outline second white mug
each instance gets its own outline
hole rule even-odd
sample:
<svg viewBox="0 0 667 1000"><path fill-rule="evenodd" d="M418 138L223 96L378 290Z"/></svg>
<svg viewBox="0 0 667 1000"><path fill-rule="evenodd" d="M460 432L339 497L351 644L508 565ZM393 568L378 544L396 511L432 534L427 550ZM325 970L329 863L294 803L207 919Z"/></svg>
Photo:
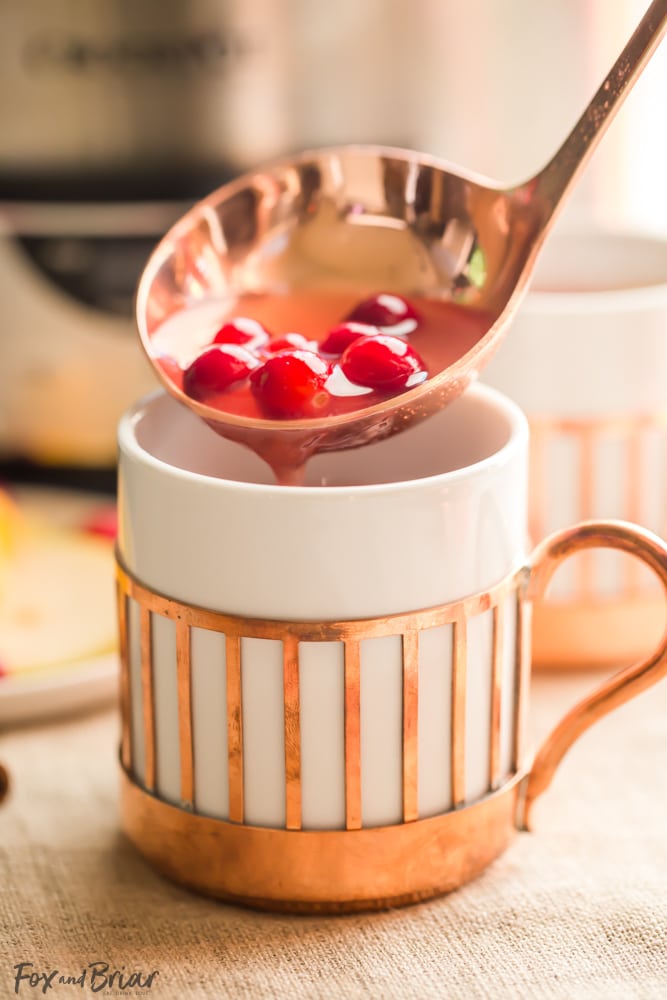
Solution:
<svg viewBox="0 0 667 1000"><path fill-rule="evenodd" d="M574 521L611 516L644 525L663 537L667 530L667 239L588 228L554 233L546 245L529 292L502 347L482 377L517 401L529 418L531 437L529 524L533 543ZM535 612L534 651L536 665L552 667L611 666L645 654L657 642L666 621L660 589L637 561L617 553L599 552L578 555L556 575L548 600Z"/></svg>

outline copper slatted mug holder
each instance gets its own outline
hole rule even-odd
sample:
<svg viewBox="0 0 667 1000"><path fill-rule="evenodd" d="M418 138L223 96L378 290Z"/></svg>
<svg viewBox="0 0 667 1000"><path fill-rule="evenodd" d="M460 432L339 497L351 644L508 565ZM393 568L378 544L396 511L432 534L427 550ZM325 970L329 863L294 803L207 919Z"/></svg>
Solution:
<svg viewBox="0 0 667 1000"><path fill-rule="evenodd" d="M644 525L664 537L667 533L667 520L650 515L644 506L649 481L653 495L667 500L667 413L641 413L571 418L531 414L529 527L532 540L541 540L559 526L549 515L549 500L554 490L563 490L562 477L553 457L555 446L567 447L573 470L568 506L573 521L586 520L602 516L598 500L606 494L600 487L603 448L610 444L619 450L617 475L624 486L613 516ZM612 589L601 567L596 565L592 551L579 555L568 586L535 608L532 649L535 666L553 668L614 665L644 655L660 634L665 622L665 607L659 588L643 575L640 561L626 558L617 567ZM651 438L660 448L659 462L651 462Z"/></svg>
<svg viewBox="0 0 667 1000"><path fill-rule="evenodd" d="M556 534L537 547L528 565L490 590L440 607L380 619L316 623L268 621L227 615L181 603L146 588L118 562L119 621L122 668L121 811L125 831L145 857L165 876L207 895L260 908L297 912L346 912L414 902L455 889L476 875L507 847L517 828L526 828L533 800L547 787L560 760L573 741L596 719L667 674L667 634L651 659L620 672L572 710L556 728L531 763L523 743L529 679L531 605L541 597L558 563L576 551L597 546L617 548L639 557L652 569L667 593L667 548L657 537L619 522L593 522ZM342 829L302 829L302 772L300 716L299 642L343 642L345 819ZM362 826L360 644L365 640L390 635L402 638L402 821L386 826ZM283 707L285 762L285 825L281 828L248 825L244 813L244 757L241 648L243 638L279 639L283 644ZM198 813L193 731L191 629L211 630L225 635L228 752L229 816L223 820ZM451 808L443 814L421 818L418 803L419 645L423 631L445 624L452 624L451 691ZM489 611L493 614L487 793L469 803L465 796L467 630L473 616ZM154 673L161 668L152 655L151 622L158 615L175 622L179 729L173 735L180 747L180 802L176 805L158 797ZM132 740L131 620L138 620L145 760L143 782L137 778ZM512 689L503 685L501 663L508 606L516 617ZM509 774L500 773L500 717L509 708L512 720L512 765ZM138 604L138 615L129 616L130 601Z"/></svg>

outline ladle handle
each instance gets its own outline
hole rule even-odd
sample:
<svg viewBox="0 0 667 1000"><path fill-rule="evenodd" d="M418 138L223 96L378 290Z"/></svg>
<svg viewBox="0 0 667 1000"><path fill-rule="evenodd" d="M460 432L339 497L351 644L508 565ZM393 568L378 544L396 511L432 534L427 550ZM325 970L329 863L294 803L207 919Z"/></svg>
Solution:
<svg viewBox="0 0 667 1000"><path fill-rule="evenodd" d="M542 226L545 232L559 205L584 168L607 128L667 30L667 0L653 0L636 29L570 134L546 166L525 186L531 188L531 195L539 199L543 206Z"/></svg>

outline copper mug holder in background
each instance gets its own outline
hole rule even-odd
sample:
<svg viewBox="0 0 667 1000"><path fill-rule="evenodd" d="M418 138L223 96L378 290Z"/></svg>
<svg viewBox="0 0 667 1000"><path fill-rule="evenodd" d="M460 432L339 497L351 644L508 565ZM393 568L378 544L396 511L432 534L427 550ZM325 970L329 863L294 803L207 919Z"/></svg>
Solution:
<svg viewBox="0 0 667 1000"><path fill-rule="evenodd" d="M595 547L615 548L640 558L655 574L667 596L667 547L649 531L619 522L590 522L551 536L537 547L527 565L486 592L431 609L367 620L316 623L251 619L227 615L184 604L147 589L118 562L122 730L121 753L121 814L125 832L151 864L169 879L212 897L264 909L306 913L369 910L411 903L453 890L476 876L508 846L517 829L527 829L534 800L547 788L560 761L575 739L596 720L667 674L667 633L650 659L620 671L569 712L531 761L524 738L530 671L530 626L532 605L543 594L557 566L574 552ZM343 643L345 817L340 829L303 829L299 642ZM402 819L393 825L363 827L361 782L360 643L366 639L392 635L402 638ZM241 638L281 639L283 651L283 712L285 759L285 827L248 825L244 813L244 761ZM194 627L224 634L226 650L226 708L229 815L223 820L198 812L193 733L191 631ZM418 710L420 633L444 624L452 625L450 782L451 808L439 815L420 817L418 795ZM493 616L487 792L470 803L465 797L467 627L474 617L490 610ZM176 805L159 797L156 758L156 727L152 623L155 615L175 622L178 727L169 737L178 741L180 756L180 802ZM143 780L138 779L132 733L131 655L137 645L140 651L141 722L145 747ZM511 689L502 681L506 629L516 628L512 649L513 679ZM507 774L501 767L500 730L511 719L511 765ZM136 621L139 635L130 634Z"/></svg>
<svg viewBox="0 0 667 1000"><path fill-rule="evenodd" d="M625 558L617 563L610 587L605 588L605 571L590 551L573 560L570 580L535 610L533 626L533 661L536 668L554 669L616 666L644 654L659 637L665 622L665 605L655 580L647 579L638 560ZM605 447L612 446L619 452L617 456L624 486L613 515L637 524L646 524L662 536L667 530L667 520L655 525L644 510L644 489L652 439L663 451L667 442L667 411L563 418L555 415L529 414L530 446L529 534L535 540L544 538L557 527L549 518L549 498L553 489L563 489L553 449L568 448L570 469L579 469L571 478L570 516L575 522L600 517L599 501L602 460ZM656 489L665 489L664 458L652 470Z"/></svg>

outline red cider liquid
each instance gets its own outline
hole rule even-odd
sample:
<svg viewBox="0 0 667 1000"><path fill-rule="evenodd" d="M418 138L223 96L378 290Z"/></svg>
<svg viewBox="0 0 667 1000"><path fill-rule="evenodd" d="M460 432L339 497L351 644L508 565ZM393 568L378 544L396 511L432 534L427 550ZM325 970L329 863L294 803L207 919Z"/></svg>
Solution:
<svg viewBox="0 0 667 1000"><path fill-rule="evenodd" d="M298 333L318 344L324 341L329 331L343 321L364 296L357 291L308 291L303 292L248 294L231 299L207 300L169 318L154 334L152 340L153 353L165 376L179 388L183 390L183 371L195 357L211 344L216 333L225 321L241 316L259 320L276 339L288 333ZM491 325L491 317L486 313L445 301L412 297L410 301L417 311L420 320L416 329L403 338L421 356L429 379L454 364L476 344ZM205 400L206 404L222 412L253 419L273 419L262 409L247 380L222 392L210 394ZM367 390L361 394L333 395L326 414L327 418L364 409L401 394ZM278 430L274 448L261 454L272 466L280 482L295 484L300 478L298 463L281 461ZM333 368L337 359L329 359ZM289 429L290 420L286 418L285 425Z"/></svg>

